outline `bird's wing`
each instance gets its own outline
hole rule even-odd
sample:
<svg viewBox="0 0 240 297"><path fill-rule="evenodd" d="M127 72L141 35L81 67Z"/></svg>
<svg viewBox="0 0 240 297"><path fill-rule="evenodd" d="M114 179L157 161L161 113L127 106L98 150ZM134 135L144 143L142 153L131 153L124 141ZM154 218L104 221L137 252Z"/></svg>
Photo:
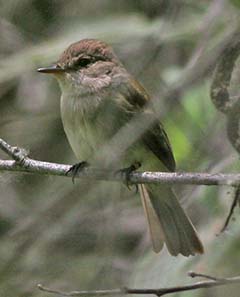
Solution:
<svg viewBox="0 0 240 297"><path fill-rule="evenodd" d="M143 134L141 138L145 146L146 146L159 158L169 171L175 171L175 162L173 154L169 140L167 135L162 125L159 120L155 120L157 121L150 125L149 129L145 132ZM148 94L142 86L137 81L132 78L130 78L128 85L127 83L128 89L124 91L125 96L124 96L128 103L128 106L131 107L131 112L136 110L144 112L146 111L146 117L154 117L153 112L149 112L149 104L150 98Z"/></svg>

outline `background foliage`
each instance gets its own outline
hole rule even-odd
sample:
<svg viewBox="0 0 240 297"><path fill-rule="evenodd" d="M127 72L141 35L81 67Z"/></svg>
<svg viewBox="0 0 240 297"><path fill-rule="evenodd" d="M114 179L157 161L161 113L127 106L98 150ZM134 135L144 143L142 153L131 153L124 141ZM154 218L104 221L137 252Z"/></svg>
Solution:
<svg viewBox="0 0 240 297"><path fill-rule="evenodd" d="M237 172L239 168L239 157L230 144L225 129L225 117L215 110L209 96L212 74L220 54L239 25L240 1L146 0L117 1L103 0L80 1L48 0L0 0L0 136L11 144L29 149L33 158L62 163L76 163L75 159L64 134L59 112L60 91L56 81L36 72L36 68L47 65L57 59L62 50L72 42L88 37L103 39L112 45L129 71L142 82L160 108L161 119L169 135L180 171L225 172ZM159 287L190 282L185 275L189 269L222 277L240 274L239 269L240 247L239 232L240 222L238 209L236 209L236 221L231 223L226 232L217 236L223 224L232 200L232 189L225 187L181 187L177 189L179 197L199 230L205 246L205 254L194 258L170 257L165 249L158 256L152 252L139 197L122 185L96 182L90 183L79 181L73 186L70 179L16 174L3 172L0 176L0 295L5 296L44 296L35 286L39 283L65 290L111 288L126 285L138 287ZM177 294L176 296L236 296L239 289L236 285L208 290ZM231 87L232 93L238 95L239 69L236 65ZM1 151L0 158L7 158Z"/></svg>

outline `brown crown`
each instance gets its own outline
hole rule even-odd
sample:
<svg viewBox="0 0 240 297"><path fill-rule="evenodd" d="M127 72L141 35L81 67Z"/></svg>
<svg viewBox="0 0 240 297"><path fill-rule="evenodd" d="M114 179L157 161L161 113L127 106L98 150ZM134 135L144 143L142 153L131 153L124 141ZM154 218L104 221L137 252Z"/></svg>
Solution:
<svg viewBox="0 0 240 297"><path fill-rule="evenodd" d="M104 42L99 40L93 39L84 39L70 45L63 53L60 57L59 61L57 62L61 65L67 65L71 64L73 60L80 56L85 57L94 57L102 59L100 60L113 61L118 61L117 57L114 53L111 47Z"/></svg>

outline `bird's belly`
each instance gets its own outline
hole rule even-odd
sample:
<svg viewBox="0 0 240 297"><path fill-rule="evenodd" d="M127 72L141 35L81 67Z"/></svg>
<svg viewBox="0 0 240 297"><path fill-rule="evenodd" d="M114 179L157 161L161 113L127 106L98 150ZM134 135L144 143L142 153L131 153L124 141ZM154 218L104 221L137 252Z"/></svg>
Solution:
<svg viewBox="0 0 240 297"><path fill-rule="evenodd" d="M72 149L76 156L80 161L84 161L88 159L91 154L93 154L94 148L88 136L89 135L84 127L82 127L73 123L68 123L66 122L62 125L64 125L64 129L69 142Z"/></svg>
<svg viewBox="0 0 240 297"><path fill-rule="evenodd" d="M64 129L70 144L75 154L79 161L87 161L92 164L95 160L103 166L121 168L127 167L136 162L140 162L142 165L142 170L159 170L163 169L162 164L154 154L139 140L134 143L131 143L131 136L125 133L124 137L119 139L118 134L122 127L128 122L128 118L123 118L127 116L121 113L118 109L114 109L110 104L102 106L102 109L97 109L93 111L92 116L88 109L84 114L83 104L80 108L76 108L76 103L68 97L68 100L62 101L61 104L61 110Z"/></svg>
<svg viewBox="0 0 240 297"><path fill-rule="evenodd" d="M140 163L141 167L140 168L141 171L166 171L166 167L163 164L152 151L147 148L141 141L139 141L136 143L127 150L124 156L122 164L123 164L123 167L128 167L133 164L138 163Z"/></svg>

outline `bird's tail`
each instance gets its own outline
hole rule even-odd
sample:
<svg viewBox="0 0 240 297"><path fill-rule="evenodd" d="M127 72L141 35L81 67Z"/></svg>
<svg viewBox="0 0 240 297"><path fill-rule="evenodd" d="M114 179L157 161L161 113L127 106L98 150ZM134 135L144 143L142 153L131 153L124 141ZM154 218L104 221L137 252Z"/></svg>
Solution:
<svg viewBox="0 0 240 297"><path fill-rule="evenodd" d="M144 185L140 184L139 188L144 209L148 224L154 251L159 252L162 248L164 243L165 243L171 255L175 256L181 254L185 256L194 255L198 253L202 254L204 251L203 246L199 238L195 229L187 215L185 213L179 202L169 186L161 185L161 189L159 192L159 186L153 185Z"/></svg>

